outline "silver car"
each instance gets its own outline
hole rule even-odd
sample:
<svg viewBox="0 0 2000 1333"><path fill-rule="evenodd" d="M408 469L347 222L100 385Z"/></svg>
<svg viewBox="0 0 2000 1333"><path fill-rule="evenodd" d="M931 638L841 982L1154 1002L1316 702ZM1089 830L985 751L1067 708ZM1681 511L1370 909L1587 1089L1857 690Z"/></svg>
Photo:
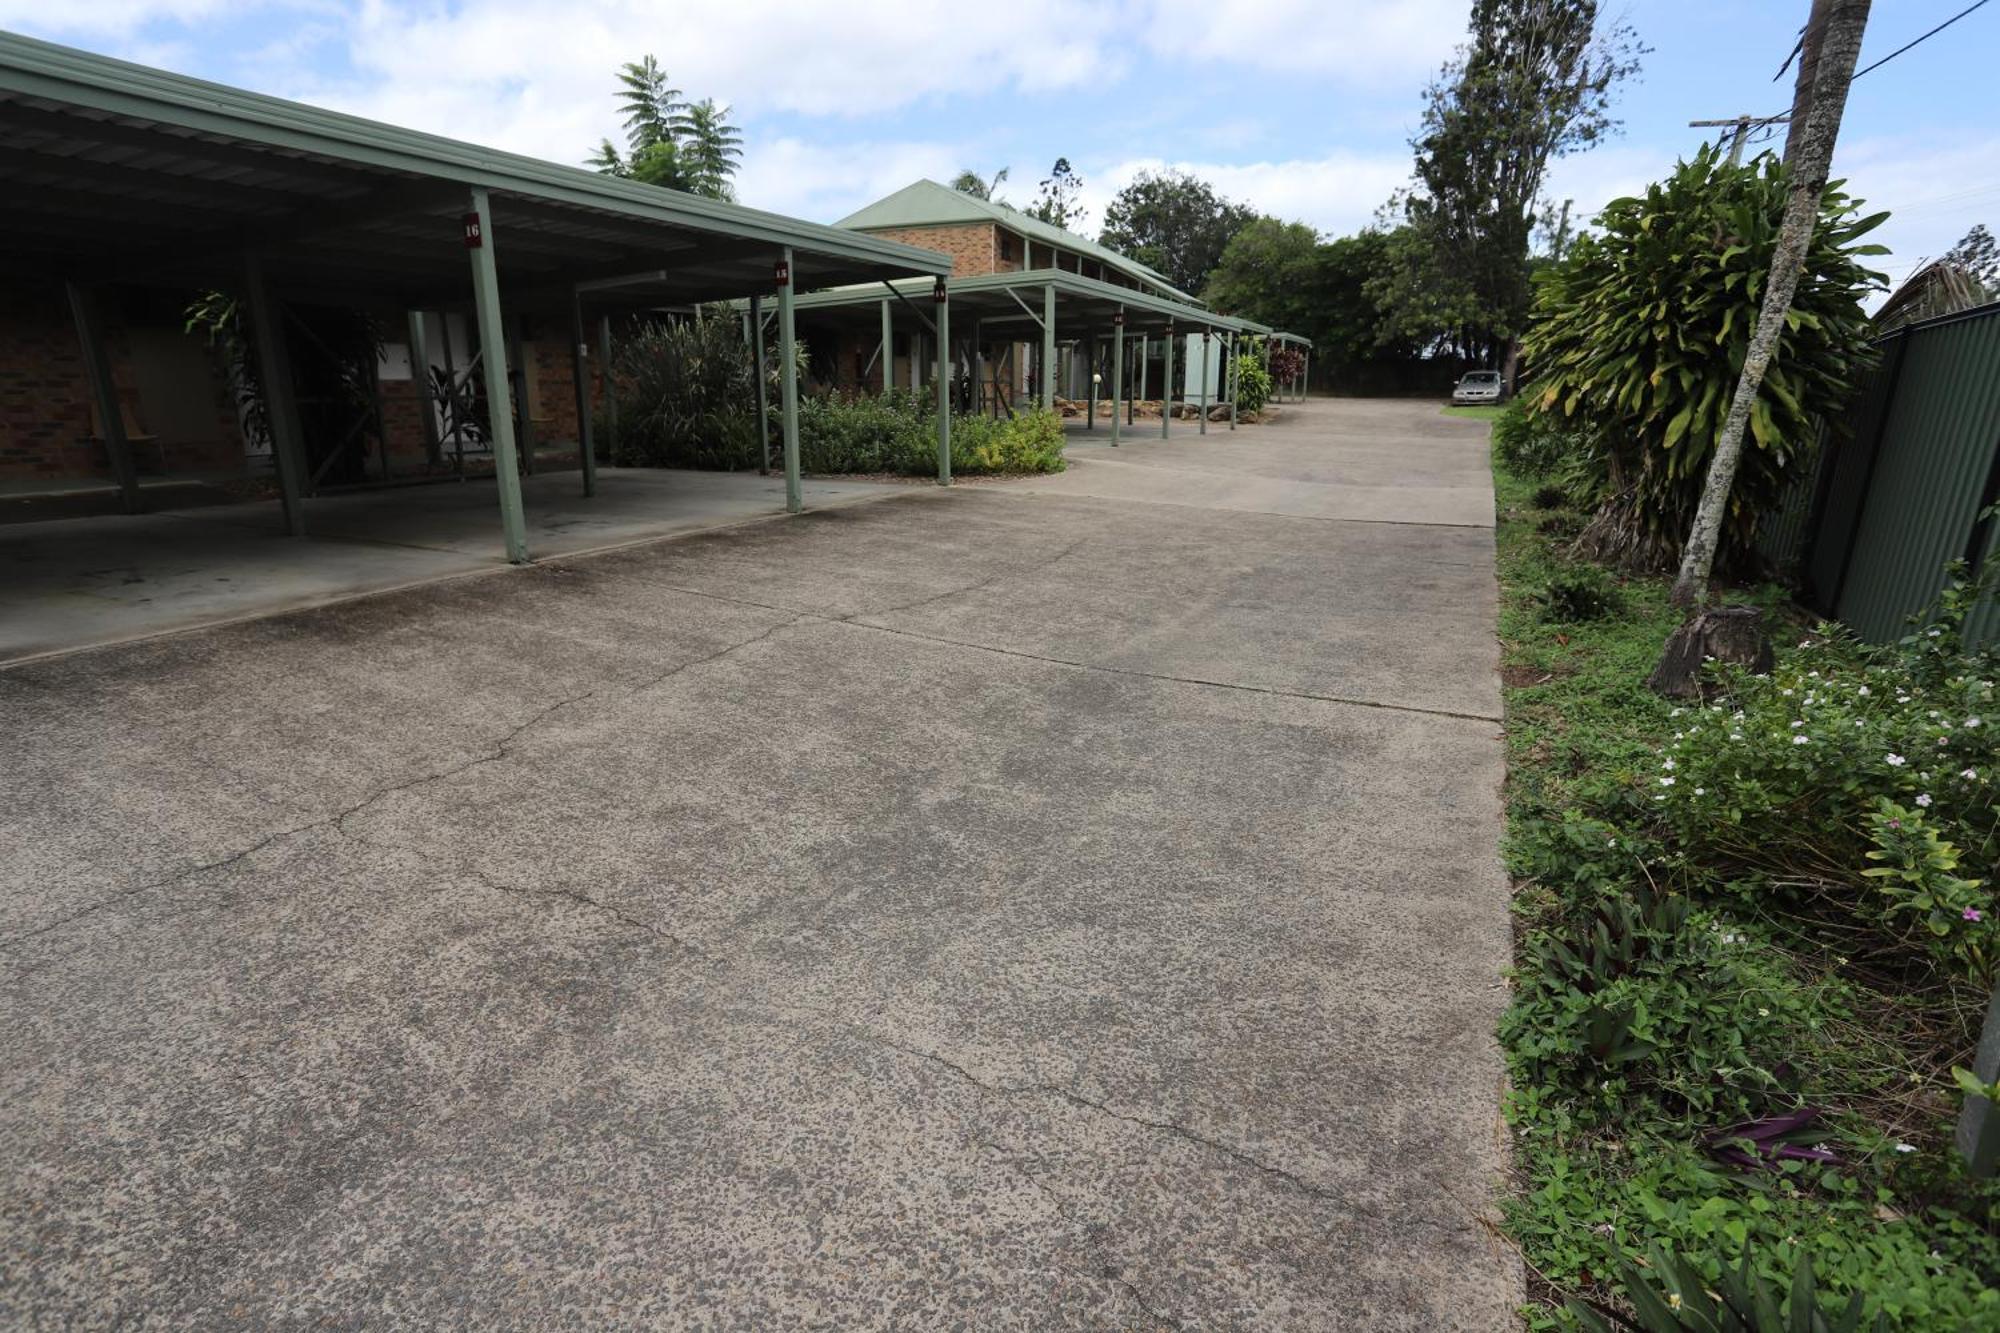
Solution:
<svg viewBox="0 0 2000 1333"><path fill-rule="evenodd" d="M1457 405L1498 404L1502 395L1502 383L1499 371L1484 371L1472 371L1465 373L1452 392L1452 404Z"/></svg>

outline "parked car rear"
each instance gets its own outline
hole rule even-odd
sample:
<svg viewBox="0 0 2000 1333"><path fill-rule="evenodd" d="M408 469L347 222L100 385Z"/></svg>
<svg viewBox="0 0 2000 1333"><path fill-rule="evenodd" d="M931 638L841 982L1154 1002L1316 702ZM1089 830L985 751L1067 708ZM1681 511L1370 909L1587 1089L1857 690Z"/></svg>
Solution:
<svg viewBox="0 0 2000 1333"><path fill-rule="evenodd" d="M1458 405L1498 404L1502 395L1502 384L1500 374L1496 371L1471 371L1464 374L1452 392L1452 404Z"/></svg>

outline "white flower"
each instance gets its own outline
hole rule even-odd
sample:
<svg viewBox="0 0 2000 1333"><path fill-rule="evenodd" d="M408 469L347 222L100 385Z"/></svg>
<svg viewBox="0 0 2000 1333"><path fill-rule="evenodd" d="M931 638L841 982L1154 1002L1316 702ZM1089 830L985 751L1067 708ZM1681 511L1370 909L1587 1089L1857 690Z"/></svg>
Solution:
<svg viewBox="0 0 2000 1333"><path fill-rule="evenodd" d="M1770 1010L1765 1007L1759 1007L1758 1012L1759 1017L1770 1017Z"/></svg>
<svg viewBox="0 0 2000 1333"><path fill-rule="evenodd" d="M1801 734L1793 737L1792 742L1795 746L1808 744L1810 739L1808 736Z"/></svg>
<svg viewBox="0 0 2000 1333"><path fill-rule="evenodd" d="M1817 679L1821 673L1815 670L1808 672L1809 678Z"/></svg>
<svg viewBox="0 0 2000 1333"><path fill-rule="evenodd" d="M1926 793L1920 794L1915 798L1915 804L1921 808L1928 808L1932 803L1932 799L1930 795Z"/></svg>
<svg viewBox="0 0 2000 1333"><path fill-rule="evenodd" d="M1790 725L1794 730L1802 727L1805 725L1803 720L1794 720Z"/></svg>
<svg viewBox="0 0 2000 1333"><path fill-rule="evenodd" d="M1903 767L1907 762L1904 756L1894 753L1885 754L1885 762L1892 767Z"/></svg>
<svg viewBox="0 0 2000 1333"><path fill-rule="evenodd" d="M1858 688L1858 695L1862 697L1868 697L1871 693L1870 688L1864 684Z"/></svg>
<svg viewBox="0 0 2000 1333"><path fill-rule="evenodd" d="M1975 716L1967 718L1964 724L1965 728L1978 728L1981 724L1981 719Z"/></svg>
<svg viewBox="0 0 2000 1333"><path fill-rule="evenodd" d="M1669 758L1663 761L1663 767L1668 770L1673 770L1676 766L1676 760Z"/></svg>
<svg viewBox="0 0 2000 1333"><path fill-rule="evenodd" d="M1670 717L1678 717L1683 715L1685 709L1677 707L1670 711Z"/></svg>
<svg viewBox="0 0 2000 1333"><path fill-rule="evenodd" d="M1976 769L1969 767L1961 771L1960 776L1967 780L1976 780L1978 776Z"/></svg>
<svg viewBox="0 0 2000 1333"><path fill-rule="evenodd" d="M1705 795L1705 788L1701 787L1697 787L1693 789L1693 793L1697 796Z"/></svg>
<svg viewBox="0 0 2000 1333"><path fill-rule="evenodd" d="M1731 732L1729 738L1731 741L1739 741L1743 740L1743 735L1739 732Z"/></svg>
<svg viewBox="0 0 2000 1333"><path fill-rule="evenodd" d="M1785 688L1780 691L1781 695L1785 697L1789 697L1793 695L1793 690L1789 688Z"/></svg>
<svg viewBox="0 0 2000 1333"><path fill-rule="evenodd" d="M1900 1142L1895 1145L1895 1152L1902 1154L1914 1153L1919 1150L1915 1145L1905 1142Z"/></svg>
<svg viewBox="0 0 2000 1333"><path fill-rule="evenodd" d="M1941 637L1941 630L1934 628L1927 631L1927 637L1935 639Z"/></svg>
<svg viewBox="0 0 2000 1333"><path fill-rule="evenodd" d="M1673 786L1676 780L1671 776L1665 776L1658 779L1659 785L1664 786Z"/></svg>

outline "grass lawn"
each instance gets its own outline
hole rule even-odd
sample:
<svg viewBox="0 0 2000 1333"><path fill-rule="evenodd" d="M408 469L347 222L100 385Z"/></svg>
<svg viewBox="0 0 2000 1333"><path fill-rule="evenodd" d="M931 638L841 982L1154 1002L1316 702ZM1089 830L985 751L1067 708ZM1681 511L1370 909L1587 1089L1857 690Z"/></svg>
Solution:
<svg viewBox="0 0 2000 1333"><path fill-rule="evenodd" d="M1562 544L1581 522L1552 492L1495 464L1507 757L1507 857L1515 885L1517 956L1513 1006L1501 1030L1513 1081L1507 1107L1517 1180L1506 1223L1530 1270L1530 1329L1576 1329L1567 1297L1622 1307L1630 1274L1663 1291L1649 1254L1655 1243L1694 1265L1709 1290L1746 1255L1782 1301L1800 1256L1809 1256L1829 1314L1857 1290L1899 1330L2000 1329L2000 1189L1967 1177L1949 1141L1958 1103L1949 1067L1966 1061L1984 992L1880 946L1892 926L1838 915L1819 898L1786 898L1787 884L1724 864L1660 813L1717 770L1691 747L1722 744L1737 697L1717 712L1658 699L1642 683L1679 616L1667 603L1668 579L1620 578L1568 561ZM1830 688L1833 672L1807 679L1801 638L1812 633L1775 588L1729 591L1766 607L1781 656L1768 696ZM1728 1131L1804 1107L1818 1110L1782 1159L1729 1163ZM1810 755L1777 720L1767 754ZM1827 875L1862 887L1859 858ZM1777 777L1753 770L1751 788L1776 791ZM1810 842L1824 818L1813 810L1801 818ZM1484 408L1445 408L1451 416L1493 416ZM1896 921L1854 888L1863 909Z"/></svg>

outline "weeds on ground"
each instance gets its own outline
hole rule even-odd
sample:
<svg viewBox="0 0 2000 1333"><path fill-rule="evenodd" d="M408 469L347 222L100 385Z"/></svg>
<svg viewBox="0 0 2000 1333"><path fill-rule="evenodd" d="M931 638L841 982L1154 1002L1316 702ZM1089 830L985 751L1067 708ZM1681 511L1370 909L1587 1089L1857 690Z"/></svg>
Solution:
<svg viewBox="0 0 2000 1333"><path fill-rule="evenodd" d="M1876 650L1796 619L1775 587L1732 592L1765 607L1781 649L1771 678L1725 677L1712 706L1675 707L1642 684L1679 615L1666 603L1667 581L1581 573L1564 548L1578 516L1546 507L1562 495L1495 462L1509 773L1506 854L1516 885L1516 996L1501 1030L1514 1082L1507 1109L1519 1185L1506 1221L1534 1277L1529 1326L1560 1330L1667 1306L1691 1271L1713 1305L1739 1280L1770 1283L1779 1308L1807 1262L1813 1302L1831 1325L1861 1293L1866 1329L1880 1316L1893 1330L2000 1329L2000 1188L1968 1178L1949 1140L1960 1097L1951 1069L1968 1061L1994 964L1992 890L1996 828L1991 671L1956 643L1949 614L1896 650Z"/></svg>

